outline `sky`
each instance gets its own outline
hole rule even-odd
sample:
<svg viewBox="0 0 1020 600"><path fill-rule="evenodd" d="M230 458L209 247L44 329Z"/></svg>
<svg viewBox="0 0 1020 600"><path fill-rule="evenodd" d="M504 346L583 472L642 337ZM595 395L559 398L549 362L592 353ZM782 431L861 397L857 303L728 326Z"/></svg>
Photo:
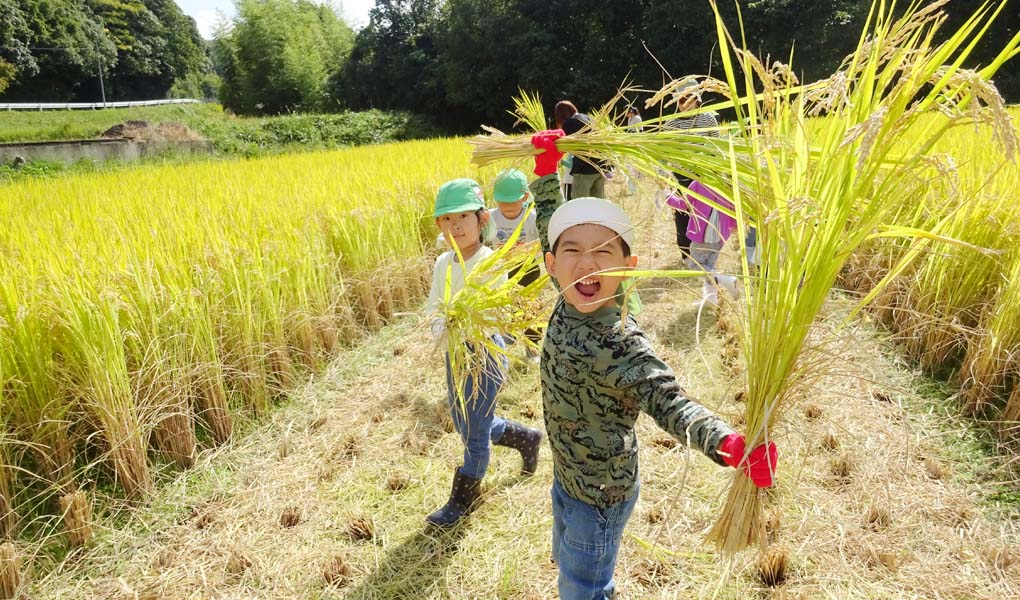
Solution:
<svg viewBox="0 0 1020 600"><path fill-rule="evenodd" d="M195 19L200 33L205 39L211 39L214 26L225 14L228 18L234 15L234 0L175 0L184 13ZM374 0L342 0L337 3L342 6L345 19L353 28L357 29L367 24L369 11L374 5Z"/></svg>

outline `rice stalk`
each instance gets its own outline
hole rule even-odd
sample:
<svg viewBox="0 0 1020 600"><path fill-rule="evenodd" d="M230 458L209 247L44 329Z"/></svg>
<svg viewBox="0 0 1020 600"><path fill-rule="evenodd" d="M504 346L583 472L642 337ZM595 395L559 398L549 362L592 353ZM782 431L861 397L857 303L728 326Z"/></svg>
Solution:
<svg viewBox="0 0 1020 600"><path fill-rule="evenodd" d="M8 542L0 543L0 600L14 600L17 596L20 590L22 582L21 565L20 557L14 544Z"/></svg>
<svg viewBox="0 0 1020 600"><path fill-rule="evenodd" d="M2 330L8 325L0 316L0 539L7 539L14 536L16 529L16 516L13 503L14 473L8 449L9 445L7 424L9 409L6 405L8 385L11 378L9 363L10 359L10 346L9 339Z"/></svg>
<svg viewBox="0 0 1020 600"><path fill-rule="evenodd" d="M528 130L534 132L545 130L547 121L540 96L537 92L531 93L519 88L518 95L513 98L514 108L512 111L508 111L512 116L516 117L515 126L522 125Z"/></svg>
<svg viewBox="0 0 1020 600"><path fill-rule="evenodd" d="M110 288L99 292L84 286L85 281L67 284L64 292L71 301L68 312L61 316L62 344L73 360L68 362L69 378L82 398L87 398L85 409L91 416L106 445L107 451L118 480L129 497L146 497L153 487L143 442L144 433L132 396L119 313L121 301Z"/></svg>
<svg viewBox="0 0 1020 600"><path fill-rule="evenodd" d="M13 538L17 532L17 515L14 510L14 472L8 450L8 441L4 432L0 428L0 539L6 539ZM2 399L0 399L0 415L3 408ZM4 424L0 420L0 425Z"/></svg>
<svg viewBox="0 0 1020 600"><path fill-rule="evenodd" d="M970 414L982 414L994 399L1006 395L1008 378L1020 375L1020 313L1020 257L1014 256L1012 268L1001 283L1000 291L988 308L979 332L968 346L961 370L964 407Z"/></svg>
<svg viewBox="0 0 1020 600"><path fill-rule="evenodd" d="M83 548L91 542L93 537L92 522L92 505L84 491L80 490L60 496L60 507L67 536L72 548Z"/></svg>
<svg viewBox="0 0 1020 600"><path fill-rule="evenodd" d="M29 311L28 307L38 302L38 291L19 286L13 280L0 283L0 335L6 342L0 350L4 381L0 381L6 401L4 419L11 442L18 441L38 460L44 478L59 490L69 485L72 479L73 453L69 430L69 418L77 406L67 398L60 379L54 375L59 371L51 322L54 317L48 305L37 311ZM30 272L13 269L4 273L13 277L30 277Z"/></svg>

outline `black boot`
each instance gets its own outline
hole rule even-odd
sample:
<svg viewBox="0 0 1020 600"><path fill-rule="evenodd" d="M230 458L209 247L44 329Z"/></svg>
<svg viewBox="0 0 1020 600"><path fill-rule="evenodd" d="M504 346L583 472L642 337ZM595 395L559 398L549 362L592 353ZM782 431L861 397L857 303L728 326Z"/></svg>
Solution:
<svg viewBox="0 0 1020 600"><path fill-rule="evenodd" d="M452 527L463 517L470 513L480 494L481 485L481 479L476 479L463 475L458 468L454 476L451 492L448 502L442 507L426 517L426 521L431 525L444 528Z"/></svg>
<svg viewBox="0 0 1020 600"><path fill-rule="evenodd" d="M517 450L521 453L523 461L522 473L526 475L533 475L537 468L540 445L543 435L540 430L529 428L519 423L507 421L504 433L500 439L493 444L508 447Z"/></svg>

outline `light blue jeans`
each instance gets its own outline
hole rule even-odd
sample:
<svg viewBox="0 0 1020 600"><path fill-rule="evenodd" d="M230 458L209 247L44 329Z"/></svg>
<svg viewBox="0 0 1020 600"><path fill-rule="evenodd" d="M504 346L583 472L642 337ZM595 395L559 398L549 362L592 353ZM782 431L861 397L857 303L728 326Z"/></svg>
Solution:
<svg viewBox="0 0 1020 600"><path fill-rule="evenodd" d="M614 571L623 531L638 499L638 491L630 498L612 506L601 508L573 498L567 494L555 476L551 491L553 508L552 554L559 568L558 587L560 600L604 600L613 598L615 591Z"/></svg>
<svg viewBox="0 0 1020 600"><path fill-rule="evenodd" d="M460 435L465 446L463 458L463 466L459 469L462 474L475 479L480 479L485 475L490 457L490 441L498 441L504 433L506 422L502 418L495 416L496 396L504 381L508 364L505 355L499 358L488 353L485 367L478 379L476 388L475 377L469 376L465 382L463 391L464 407L457 397L448 354L446 358L446 373L449 405L455 429ZM497 335L492 338L501 348L506 348L502 338Z"/></svg>

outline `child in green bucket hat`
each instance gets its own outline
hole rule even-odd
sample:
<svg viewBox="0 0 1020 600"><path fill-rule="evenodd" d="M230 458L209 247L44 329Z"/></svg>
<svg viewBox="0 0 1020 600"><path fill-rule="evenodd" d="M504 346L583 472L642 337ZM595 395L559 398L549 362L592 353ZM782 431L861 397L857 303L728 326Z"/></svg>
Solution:
<svg viewBox="0 0 1020 600"><path fill-rule="evenodd" d="M518 169L507 169L497 174L493 186L493 198L497 204L495 208L489 209L490 219L494 232L492 243L496 248L501 247L520 225L524 223L516 244L522 244L540 240L535 211L527 212L530 197L527 176ZM528 286L541 276L541 269L537 265L521 277L517 284L522 287ZM536 349L541 344L541 332L529 328L524 334ZM529 359L537 362L540 354L530 346L526 346L526 353ZM517 273L516 269L508 273L508 277L512 277Z"/></svg>
<svg viewBox="0 0 1020 600"><path fill-rule="evenodd" d="M479 376L469 376L464 383L463 397L472 399L463 406L459 404L449 358L446 357L447 396L454 425L464 444L463 464L455 470L450 497L444 506L427 516L426 521L431 525L444 528L453 526L471 511L480 494L480 484L489 464L490 442L520 451L523 459L522 473L530 475L536 471L542 432L495 415L496 396L504 381L507 366L505 356L500 358L489 354ZM456 252L452 249L439 256L433 271L433 279L426 307L427 313L435 313L445 295L448 269L450 273L451 295L462 289L468 273L494 251L484 243L486 227L490 225L490 213L485 209L482 188L472 179L456 179L443 184L437 193L433 216L447 243L456 242L464 263L459 262ZM432 334L439 340L445 333L445 320L438 315L431 323ZM497 333L492 339L498 346L506 348L502 339Z"/></svg>

